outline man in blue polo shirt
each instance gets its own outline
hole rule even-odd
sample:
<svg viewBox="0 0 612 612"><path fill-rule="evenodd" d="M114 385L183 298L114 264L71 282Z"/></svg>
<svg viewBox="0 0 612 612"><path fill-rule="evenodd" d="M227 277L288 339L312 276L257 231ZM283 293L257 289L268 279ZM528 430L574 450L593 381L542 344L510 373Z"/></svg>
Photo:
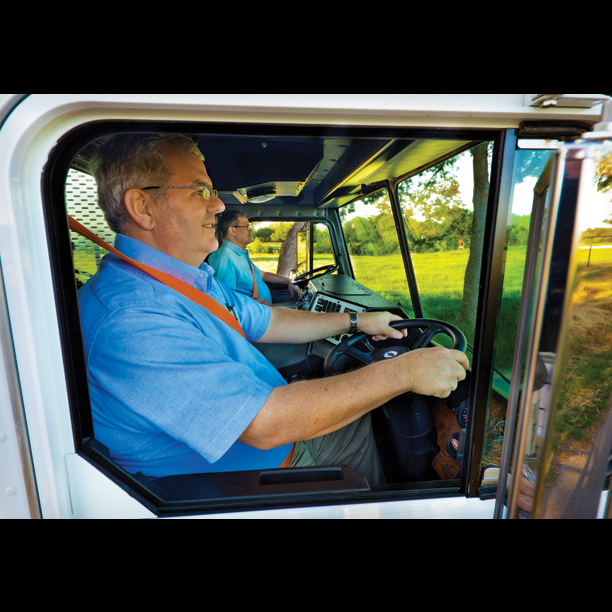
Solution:
<svg viewBox="0 0 612 612"><path fill-rule="evenodd" d="M253 230L248 218L238 211L227 211L217 217L218 229L218 234L222 237L223 241L219 249L209 257L209 263L214 269L216 278L235 291L249 297L253 297L260 303L272 307L272 296L266 283L286 285L292 298L299 296L299 289L293 285L291 279L268 272L262 272L251 262L247 248L253 241ZM254 277L257 285L257 297L254 297Z"/></svg>
<svg viewBox="0 0 612 612"><path fill-rule="evenodd" d="M219 247L215 233L215 216L225 209L207 173L202 155L191 138L174 135L128 135L114 137L96 152L93 163L101 207L112 230L117 233L116 248L123 255L169 275L198 290L235 315L244 333L244 337L207 309L113 254L106 255L98 273L79 293L85 354L96 438L109 448L112 458L129 471L153 478L182 474L268 469L284 466L344 465L376 484L384 480L371 428L370 411L407 391L446 398L466 376L467 358L463 353L441 349L420 350L331 379L301 382L288 386L272 366L250 343L302 344L349 332L352 323L348 315L308 313L282 308L268 308L227 288L213 277L213 268L202 262ZM377 339L402 336L388 325L398 318L388 313L359 314L359 328Z"/></svg>

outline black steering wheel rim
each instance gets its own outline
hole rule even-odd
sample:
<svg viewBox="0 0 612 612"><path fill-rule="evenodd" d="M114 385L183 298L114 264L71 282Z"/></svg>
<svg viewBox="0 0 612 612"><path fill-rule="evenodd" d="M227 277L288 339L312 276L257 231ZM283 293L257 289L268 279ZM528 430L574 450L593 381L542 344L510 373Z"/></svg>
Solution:
<svg viewBox="0 0 612 612"><path fill-rule="evenodd" d="M409 348L411 352L426 347L436 335L443 333L453 340L453 348L462 352L467 351L467 340L463 332L453 325L445 322L428 319L411 319L392 323L391 327L398 330L411 329L418 329L423 331L421 337ZM324 372L326 376L337 374L334 368L337 361L342 355L347 355L367 365L374 363L373 352L365 352L356 348L360 344L366 341L370 336L365 333L359 333L346 340L332 350L325 361Z"/></svg>
<svg viewBox="0 0 612 612"><path fill-rule="evenodd" d="M334 264L332 265L324 266L320 268L310 271L297 277L292 281L293 285L299 286L301 284L305 285L311 281L333 273L339 270L339 264Z"/></svg>

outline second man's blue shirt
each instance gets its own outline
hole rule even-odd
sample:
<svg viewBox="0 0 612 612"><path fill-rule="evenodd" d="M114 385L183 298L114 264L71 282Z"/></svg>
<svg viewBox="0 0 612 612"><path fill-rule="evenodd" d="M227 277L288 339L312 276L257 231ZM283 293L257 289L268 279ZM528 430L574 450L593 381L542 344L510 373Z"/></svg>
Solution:
<svg viewBox="0 0 612 612"><path fill-rule="evenodd" d="M247 251L226 240L218 250L209 257L209 264L215 269L215 277L231 289L241 294L253 298L253 275L251 268L252 263ZM258 296L272 303L272 296L257 267L253 266L257 282Z"/></svg>

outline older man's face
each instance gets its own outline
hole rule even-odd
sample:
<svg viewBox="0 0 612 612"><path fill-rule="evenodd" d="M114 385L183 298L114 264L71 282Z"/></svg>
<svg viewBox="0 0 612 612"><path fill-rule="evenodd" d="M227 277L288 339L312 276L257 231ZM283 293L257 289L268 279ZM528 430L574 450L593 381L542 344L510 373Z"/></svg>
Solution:
<svg viewBox="0 0 612 612"><path fill-rule="evenodd" d="M248 218L243 216L237 219L236 223L233 227L233 234L235 243L241 248L246 249L247 246L253 243L253 229Z"/></svg>
<svg viewBox="0 0 612 612"><path fill-rule="evenodd" d="M209 201L204 200L198 187L207 186L212 192L213 186L204 164L196 155L173 146L166 146L161 149L166 161L166 166L173 174L172 182L167 186L193 186L194 190L186 189L169 189L164 192L165 198L153 206L155 220L154 239L158 249L171 257L198 268L208 256L219 248L215 232L216 226L216 215L225 210L225 206L219 198L213 196Z"/></svg>

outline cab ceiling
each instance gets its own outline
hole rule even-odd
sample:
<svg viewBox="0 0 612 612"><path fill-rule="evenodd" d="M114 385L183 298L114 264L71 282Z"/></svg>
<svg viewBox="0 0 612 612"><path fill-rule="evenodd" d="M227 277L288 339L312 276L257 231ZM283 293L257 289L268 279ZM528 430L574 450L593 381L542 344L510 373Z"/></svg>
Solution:
<svg viewBox="0 0 612 612"><path fill-rule="evenodd" d="M270 137L223 135L200 135L194 137L206 159L207 171L226 206L249 205L249 199L254 195L273 190L277 196L269 203L275 206L314 206L326 208L338 208L378 188L385 180L409 177L474 146L481 141L418 139L420 140L335 137ZM72 167L89 174L89 161L94 152L107 138L90 145L75 158Z"/></svg>
<svg viewBox="0 0 612 612"><path fill-rule="evenodd" d="M207 169L224 202L229 206L248 204L250 195L276 189L277 196L271 203L277 205L318 206L328 208L341 207L363 194L370 192L381 182L406 176L422 170L474 146L479 141L453 140L435 140L320 138L203 137L198 138L198 143L207 160Z"/></svg>

